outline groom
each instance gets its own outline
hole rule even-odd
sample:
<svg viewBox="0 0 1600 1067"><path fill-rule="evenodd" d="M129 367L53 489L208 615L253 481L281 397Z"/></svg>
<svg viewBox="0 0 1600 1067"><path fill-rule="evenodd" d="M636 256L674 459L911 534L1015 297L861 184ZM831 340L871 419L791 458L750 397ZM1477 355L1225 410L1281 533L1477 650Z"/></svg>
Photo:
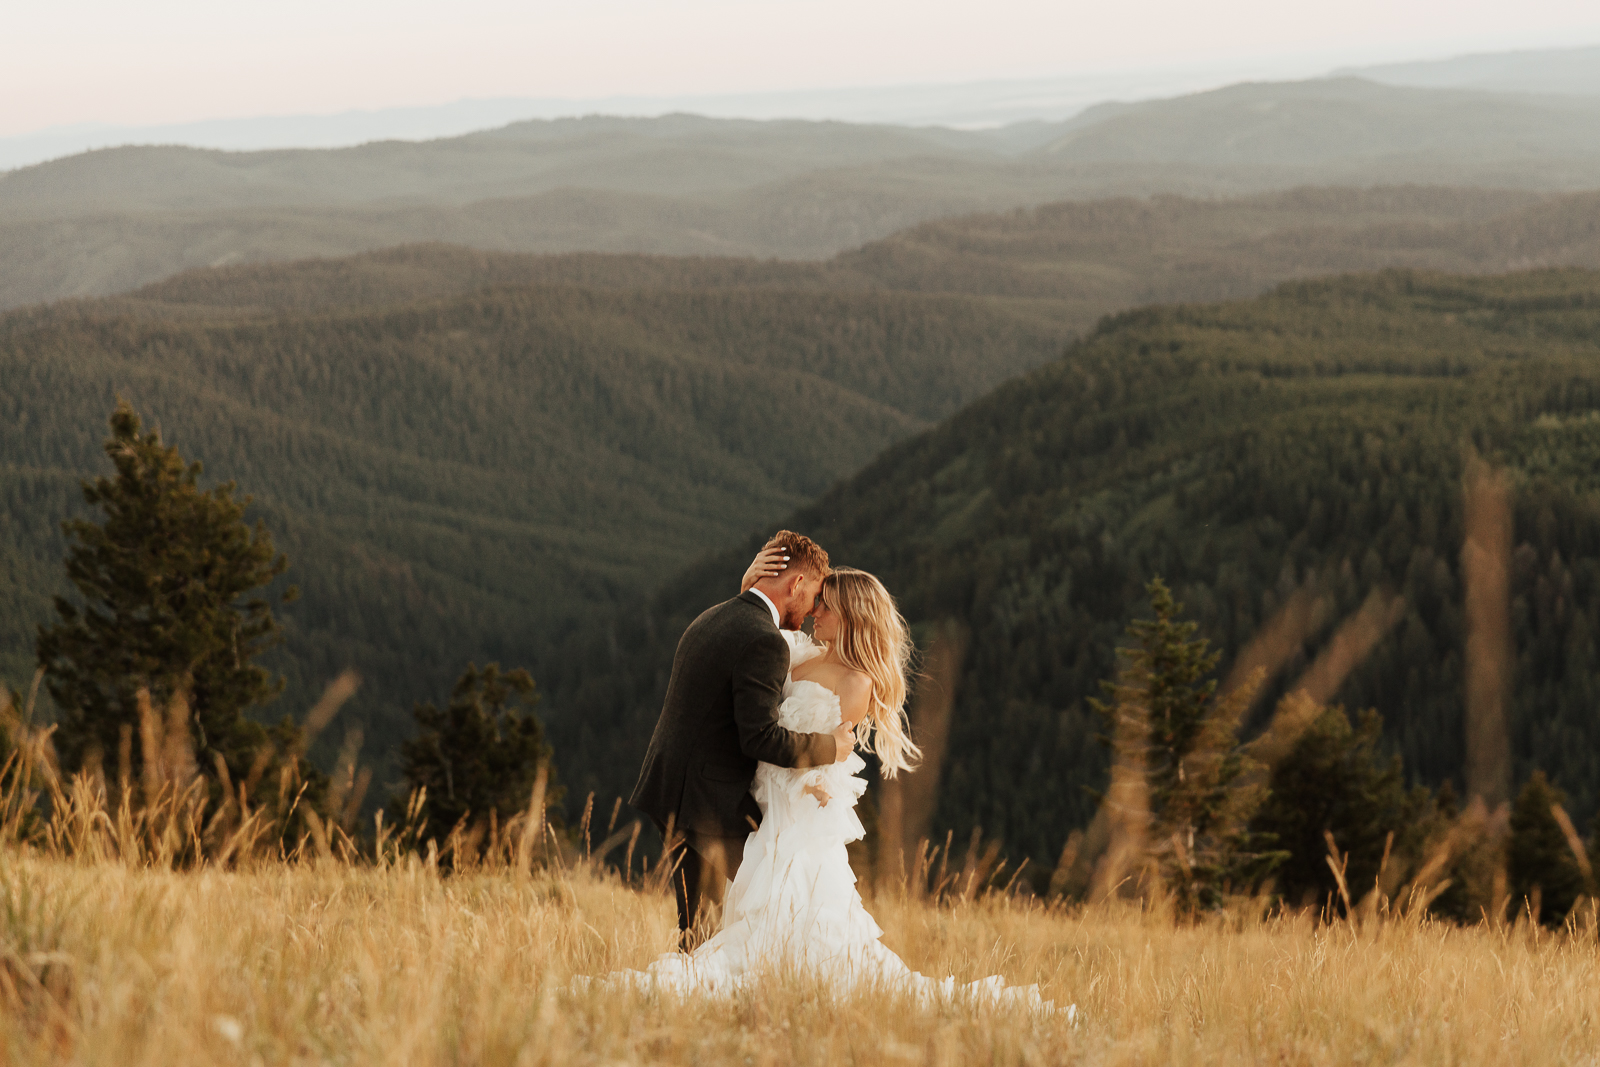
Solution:
<svg viewBox="0 0 1600 1067"><path fill-rule="evenodd" d="M782 547L790 562L784 572L761 579L751 589L702 613L685 631L678 644L666 698L629 803L651 817L668 845L664 861L676 865L673 877L682 951L692 951L711 916L702 913L703 902L720 904L726 882L737 873L746 838L762 817L750 791L758 760L787 768L823 766L848 758L854 740L848 725L830 734L795 733L778 725L777 712L789 666L790 649L779 628L797 630L811 609L829 570L828 554L807 537L785 530L775 535L765 547Z"/></svg>

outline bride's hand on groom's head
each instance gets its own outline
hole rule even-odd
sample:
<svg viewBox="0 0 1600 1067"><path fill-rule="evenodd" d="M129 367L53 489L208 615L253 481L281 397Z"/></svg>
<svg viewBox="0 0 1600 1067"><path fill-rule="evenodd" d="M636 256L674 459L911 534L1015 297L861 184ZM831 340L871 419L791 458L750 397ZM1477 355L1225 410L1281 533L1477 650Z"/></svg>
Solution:
<svg viewBox="0 0 1600 1067"><path fill-rule="evenodd" d="M748 591L761 579L782 573L787 567L789 558L785 550L779 546L762 549L755 557L743 577L741 585L741 593Z"/></svg>

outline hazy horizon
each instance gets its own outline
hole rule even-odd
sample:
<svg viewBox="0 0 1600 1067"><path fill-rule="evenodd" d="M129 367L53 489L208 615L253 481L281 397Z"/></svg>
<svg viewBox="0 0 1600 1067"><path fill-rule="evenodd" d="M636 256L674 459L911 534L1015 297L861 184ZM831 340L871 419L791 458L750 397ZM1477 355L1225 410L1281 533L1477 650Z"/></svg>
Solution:
<svg viewBox="0 0 1600 1067"><path fill-rule="evenodd" d="M230 116L166 124L130 125L96 122L65 124L0 138L0 172L100 148L153 143L230 150L344 147L376 140L424 140L455 136L529 120L550 120L595 115L649 117L677 113L750 120L788 119L970 129L993 128L1029 121L1062 121L1100 103L1140 101L1187 95L1248 81L1292 81L1353 74L1400 85L1431 87L1481 87L1529 91L1600 92L1600 62L1590 64L1590 52L1600 57L1600 45L1570 45L1557 49L1523 49L1498 53L1474 52L1366 63L1341 63L1333 55L1285 56L1022 79L993 79L692 95L617 95L591 98L525 97L463 99L432 105L348 109L334 112ZM1582 80L1582 87L1551 88L1560 77ZM1395 49L1368 49L1370 60ZM1521 80L1509 69L1522 60Z"/></svg>
<svg viewBox="0 0 1600 1067"><path fill-rule="evenodd" d="M1255 79L1295 80L1353 66L1436 60L1463 54L1558 48L1600 40L1600 9L1578 0L1527 0L1513 9L1484 0L1353 0L1336 8L1290 9L1261 0L1224 0L1201 7L1175 0L1085 10L1036 0L994 0L981 11L954 0L675 0L598 0L583 6L462 0L446 7L431 0L355 0L335 6L288 0L271 8L163 0L134 9L106 0L86 0L78 5L24 5L7 19L11 52L0 74L0 139L59 134L75 129L166 130L208 123L340 117L361 113L428 110L495 101L541 104L547 112L698 107L714 114L754 107L764 117L872 119L874 99L915 88L941 90L999 84L1078 84L1063 106L1081 106L1083 93L1102 82L1101 97L1137 99ZM899 107L889 121L947 121L939 116L903 118ZM960 121L999 122L1005 116L981 115Z"/></svg>

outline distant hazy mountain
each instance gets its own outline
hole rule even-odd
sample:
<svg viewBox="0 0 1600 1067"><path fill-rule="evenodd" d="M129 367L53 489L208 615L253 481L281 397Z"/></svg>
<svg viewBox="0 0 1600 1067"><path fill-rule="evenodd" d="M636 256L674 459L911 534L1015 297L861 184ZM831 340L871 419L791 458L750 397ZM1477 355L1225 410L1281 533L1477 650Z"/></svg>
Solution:
<svg viewBox="0 0 1600 1067"><path fill-rule="evenodd" d="M426 142L386 141L335 150L282 150L239 153L171 147L131 147L94 152L15 171L0 177L0 211L8 217L59 218L95 212L368 205L464 204L566 188L598 189L652 195L716 195L831 169L922 157L980 158L1000 156L988 134L837 123L730 120L674 115L650 119L600 117L522 122L456 138Z"/></svg>
<svg viewBox="0 0 1600 1067"><path fill-rule="evenodd" d="M1579 48L1468 55L1430 62L1414 62L1347 68L1335 73L1356 76L1388 84L1418 87L1471 89L1487 91L1551 94L1600 95L1600 45Z"/></svg>
<svg viewBox="0 0 1600 1067"><path fill-rule="evenodd" d="M1488 179L1522 187L1600 183L1600 97L1529 97L1448 89L1399 88L1354 77L1289 83L1246 84L1169 100L1096 106L1065 125L1069 132L1037 152L1082 163L1143 161L1224 167L1281 167L1314 172L1326 180L1383 170L1393 179L1447 182L1456 167L1465 184L1481 184Z"/></svg>
<svg viewBox="0 0 1600 1067"><path fill-rule="evenodd" d="M323 115L264 116L136 127L90 124L57 127L0 139L0 171L92 150L129 145L173 145L230 150L345 147L380 140L421 140L458 136L520 121L596 115L651 117L682 113L724 118L812 120L960 128L992 128L1021 123L1063 121L1090 105L1108 100L1139 100L1205 90L1247 78L1293 78L1309 73L1302 63L1266 61L1251 63L1089 74L1069 77L948 84L880 86L763 93L578 99L528 98L465 100L442 105L355 111Z"/></svg>
<svg viewBox="0 0 1600 1067"><path fill-rule="evenodd" d="M407 242L444 241L486 249L529 252L603 251L821 259L931 218L1117 195L1235 195L1308 185L1444 184L1554 191L1600 187L1600 98L1513 95L1385 86L1355 79L1249 84L1167 100L1098 106L1065 123L1031 123L982 132L821 122L726 120L680 115L651 119L592 118L529 122L429 143L390 141L342 149L236 153L180 148L124 148L88 153L0 175L0 307L126 290L185 269L220 264L350 254Z"/></svg>
<svg viewBox="0 0 1600 1067"><path fill-rule="evenodd" d="M1109 101L1132 102L1198 92L1243 81L1299 79L1316 73L1303 60L1264 60L1174 68L1096 73L1064 77L943 84L875 86L737 94L589 98L501 98L312 115L255 116L147 126L122 126L90 123L55 127L0 139L0 171L103 148L133 145L177 145L234 151L346 147L381 140L423 140L454 137L528 120L598 115L652 117L683 113L722 118L795 119L970 129L1065 121L1092 105ZM1392 85L1496 91L1600 95L1600 51L1600 47L1468 55L1449 59L1341 68L1333 76L1355 76Z"/></svg>

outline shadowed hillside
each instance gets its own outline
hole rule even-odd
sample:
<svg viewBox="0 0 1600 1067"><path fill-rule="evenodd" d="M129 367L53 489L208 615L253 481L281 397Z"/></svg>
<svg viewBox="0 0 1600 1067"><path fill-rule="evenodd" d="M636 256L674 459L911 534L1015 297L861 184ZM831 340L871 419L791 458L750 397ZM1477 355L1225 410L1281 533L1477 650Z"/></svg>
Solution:
<svg viewBox="0 0 1600 1067"><path fill-rule="evenodd" d="M966 634L934 827L963 836L974 826L1050 867L1069 830L1086 822L1105 777L1098 721L1085 702L1115 669L1114 650L1152 575L1164 575L1216 646L1234 656L1294 596L1316 596L1325 607L1269 681L1269 698L1297 680L1369 595L1402 597L1373 650L1329 695L1353 709L1377 706L1408 771L1433 784L1464 773L1463 468L1472 451L1513 471L1512 631L1517 656L1507 739L1517 780L1543 767L1587 818L1600 794L1600 740L1592 710L1600 667L1600 274L1550 270L1478 279L1399 271L1290 285L1250 302L1144 308L1111 318L1059 360L1007 384L934 429L898 446L782 523L818 537L838 562L873 570L894 590L924 645L938 632ZM734 591L755 537L669 583L647 620L622 615L607 638L637 652L637 670L601 669L596 646L567 661L586 683L556 685L554 734L580 789L624 793L656 713L675 636L698 609Z"/></svg>

